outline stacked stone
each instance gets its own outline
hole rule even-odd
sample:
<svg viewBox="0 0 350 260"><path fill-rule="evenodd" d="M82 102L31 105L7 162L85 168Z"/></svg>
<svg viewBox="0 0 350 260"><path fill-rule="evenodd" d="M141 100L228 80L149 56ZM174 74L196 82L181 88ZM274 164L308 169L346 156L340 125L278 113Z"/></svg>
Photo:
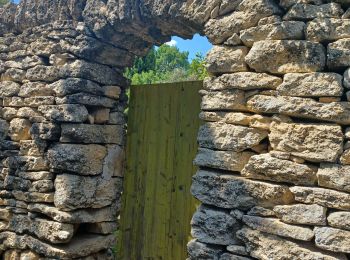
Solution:
<svg viewBox="0 0 350 260"><path fill-rule="evenodd" d="M212 11L211 18L205 25L205 33L215 45L207 57L208 71L213 75L204 82L201 118L205 121L199 132L198 140L200 148L194 163L201 167L193 179L192 194L203 203L192 218L192 235L194 239L188 245L189 259L241 260L246 259L349 259L350 252L350 131L347 127L350 123L350 68L350 14L350 1L296 0L282 0L278 3L271 0L245 0L231 2L230 13L220 13L220 6Z"/></svg>
<svg viewBox="0 0 350 260"><path fill-rule="evenodd" d="M0 259L112 259L111 248L115 247L116 220L119 213L122 185L125 136L125 126L124 111L126 102L125 87L128 83L122 76L120 68L131 64L133 57L126 51L100 41L81 23L57 22L53 24L28 29L19 35L9 34L0 37L0 151Z"/></svg>

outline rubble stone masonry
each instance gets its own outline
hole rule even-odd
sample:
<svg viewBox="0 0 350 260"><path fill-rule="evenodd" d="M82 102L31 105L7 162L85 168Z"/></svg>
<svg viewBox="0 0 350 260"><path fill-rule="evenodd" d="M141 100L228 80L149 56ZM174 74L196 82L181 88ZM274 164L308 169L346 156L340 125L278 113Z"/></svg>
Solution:
<svg viewBox="0 0 350 260"><path fill-rule="evenodd" d="M188 243L189 260L243 260L252 259L275 260L341 260L350 258L350 101L350 0L168 0L164 1L148 0L23 0L19 5L9 4L0 9L0 257L6 260L69 259L99 260L112 259L122 192L126 125L124 113L127 104L126 89L130 83L122 76L124 68L131 66L135 57L145 55L153 45L167 42L173 34L189 39L195 33L206 35L214 46L207 56L207 67L211 76L204 81L201 118L205 121L198 134L199 152L194 161L200 168L193 178L192 193L202 204L194 215L191 223L193 240Z"/></svg>

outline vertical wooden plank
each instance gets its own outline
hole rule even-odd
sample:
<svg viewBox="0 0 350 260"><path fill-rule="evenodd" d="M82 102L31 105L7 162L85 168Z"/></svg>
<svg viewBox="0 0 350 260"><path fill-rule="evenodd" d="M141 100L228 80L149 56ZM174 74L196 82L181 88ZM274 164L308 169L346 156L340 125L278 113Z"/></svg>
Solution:
<svg viewBox="0 0 350 260"><path fill-rule="evenodd" d="M141 86L132 86L131 91L131 98L129 112L127 155L127 168L124 186L123 205L121 216L121 225L118 250L118 259L136 260L141 259L155 259L174 260L186 258L186 245L189 239L190 231L190 220L195 208L195 202L190 193L191 179L196 170L192 164L197 148L196 138L199 126L200 98L198 92L201 87L202 83L191 83L184 83Z"/></svg>

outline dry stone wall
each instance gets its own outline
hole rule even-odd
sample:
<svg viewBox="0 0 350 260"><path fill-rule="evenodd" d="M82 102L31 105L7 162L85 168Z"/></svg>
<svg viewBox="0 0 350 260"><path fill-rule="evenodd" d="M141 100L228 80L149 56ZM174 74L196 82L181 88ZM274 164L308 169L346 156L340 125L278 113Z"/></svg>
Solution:
<svg viewBox="0 0 350 260"><path fill-rule="evenodd" d="M258 259L306 259L319 260L348 259L350 244L350 107L348 90L350 86L350 7L349 0L236 0L155 1L75 0L23 0L19 6L11 4L0 9L0 254L3 259L114 259L111 250L114 245L122 189L125 137L125 118L123 112L127 103L125 92L129 82L122 77L123 69L131 65L135 56L143 56L152 45L167 42L172 34L190 38L195 32L205 34L214 45L207 57L207 67L211 76L204 81L201 119L205 121L198 134L199 151L194 161L200 168L193 178L192 193L202 204L194 215L191 223L193 240L188 244L189 259L231 260Z"/></svg>

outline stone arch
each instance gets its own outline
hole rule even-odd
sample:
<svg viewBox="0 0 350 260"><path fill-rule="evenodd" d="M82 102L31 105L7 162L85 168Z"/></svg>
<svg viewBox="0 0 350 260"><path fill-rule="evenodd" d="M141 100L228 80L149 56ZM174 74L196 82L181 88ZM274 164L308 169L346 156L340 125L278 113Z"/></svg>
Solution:
<svg viewBox="0 0 350 260"><path fill-rule="evenodd" d="M123 111L126 105L125 89L129 83L122 77L122 69L131 65L135 56L143 56L153 45L167 42L173 34L189 39L194 33L204 34L216 45L207 57L209 71L212 75L204 84L201 118L207 122L200 130L198 139L200 147L195 163L202 169L194 176L192 194L203 203L192 219L193 240L188 245L189 259L347 259L350 235L347 222L349 218L348 155L344 141L347 136L345 127L350 121L349 105L344 94L344 87L349 87L349 73L341 74L349 65L349 12L343 13L350 4L347 0L327 3L322 1L226 0L136 0L132 1L102 0L23 0L18 6L11 4L0 9L0 96L1 100L0 129L1 152L0 199L0 251L5 259L24 257L28 259L48 258L71 259L110 259L110 248L113 244L122 184L125 136Z"/></svg>

